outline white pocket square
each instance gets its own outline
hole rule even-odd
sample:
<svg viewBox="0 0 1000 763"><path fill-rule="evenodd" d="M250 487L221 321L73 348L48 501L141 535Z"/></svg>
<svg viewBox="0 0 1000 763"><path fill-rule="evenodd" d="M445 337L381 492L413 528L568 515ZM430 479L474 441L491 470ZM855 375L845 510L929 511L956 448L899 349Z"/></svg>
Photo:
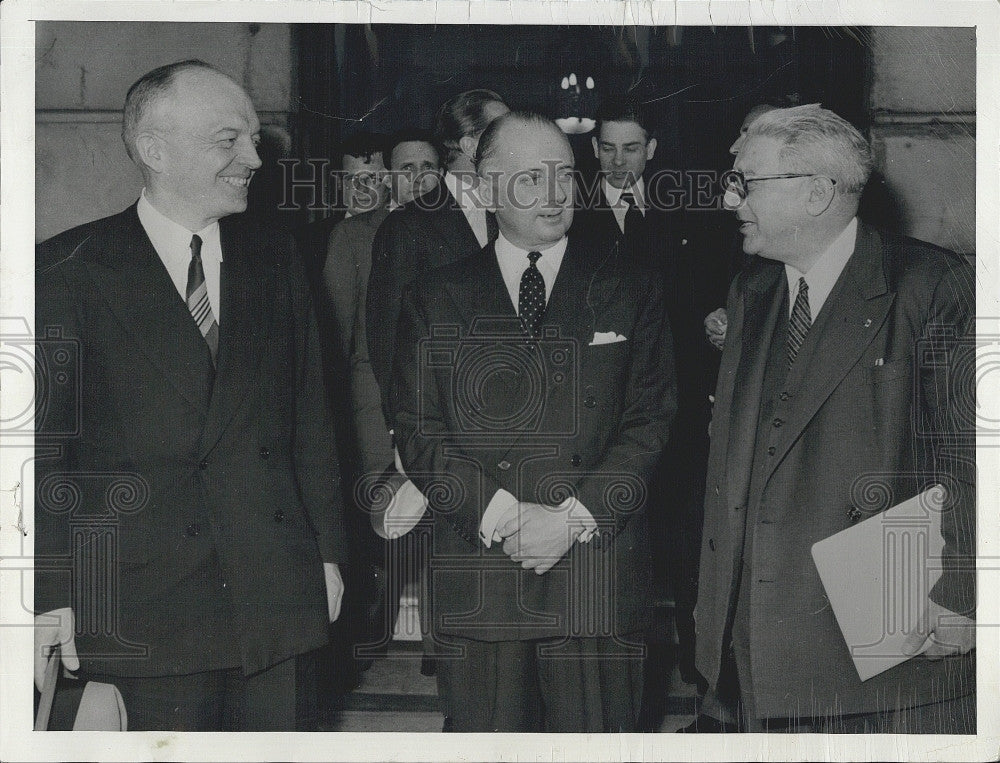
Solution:
<svg viewBox="0 0 1000 763"><path fill-rule="evenodd" d="M626 337L613 331L608 332L595 332L591 342L590 341L589 346L608 344L626 341Z"/></svg>

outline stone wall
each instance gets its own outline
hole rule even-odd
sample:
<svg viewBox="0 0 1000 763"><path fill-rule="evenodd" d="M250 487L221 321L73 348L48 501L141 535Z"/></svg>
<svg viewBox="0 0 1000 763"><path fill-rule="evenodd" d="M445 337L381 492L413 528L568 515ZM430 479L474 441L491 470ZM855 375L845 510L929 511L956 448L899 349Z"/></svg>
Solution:
<svg viewBox="0 0 1000 763"><path fill-rule="evenodd" d="M121 23L39 22L36 29L36 241L81 223L119 211L135 200L141 187L141 177L127 156L120 138L121 110L128 87L144 73L160 65L188 58L200 58L229 74L248 90L263 124L287 131L291 111L295 64L290 28L287 24L207 23Z"/></svg>

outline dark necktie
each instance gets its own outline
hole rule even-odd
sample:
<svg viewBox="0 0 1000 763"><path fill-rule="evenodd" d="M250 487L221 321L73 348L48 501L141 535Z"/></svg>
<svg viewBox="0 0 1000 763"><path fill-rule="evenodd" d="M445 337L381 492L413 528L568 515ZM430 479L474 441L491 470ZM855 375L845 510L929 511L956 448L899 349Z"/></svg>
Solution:
<svg viewBox="0 0 1000 763"><path fill-rule="evenodd" d="M640 234L643 224L643 215L637 205L635 197L632 191L624 191L621 196L621 200L628 205L624 220L623 234L628 239Z"/></svg>
<svg viewBox="0 0 1000 763"><path fill-rule="evenodd" d="M186 291L186 301L188 308L209 348L213 364L216 363L218 344L218 325L211 308L208 295L201 255L202 241L199 236L193 235L190 246L192 257L189 267Z"/></svg>
<svg viewBox="0 0 1000 763"><path fill-rule="evenodd" d="M495 214L490 211L486 211L485 215L487 231L487 244L496 241L498 234L498 225Z"/></svg>
<svg viewBox="0 0 1000 763"><path fill-rule="evenodd" d="M539 336L542 317L546 308L545 283L536 263L542 255L536 251L528 252L529 265L523 272L520 283L518 305L520 318L525 332L534 337Z"/></svg>
<svg viewBox="0 0 1000 763"><path fill-rule="evenodd" d="M790 318L787 342L787 357L789 367L794 363L800 348L811 326L812 321L808 297L808 286L804 278L800 277L798 291Z"/></svg>

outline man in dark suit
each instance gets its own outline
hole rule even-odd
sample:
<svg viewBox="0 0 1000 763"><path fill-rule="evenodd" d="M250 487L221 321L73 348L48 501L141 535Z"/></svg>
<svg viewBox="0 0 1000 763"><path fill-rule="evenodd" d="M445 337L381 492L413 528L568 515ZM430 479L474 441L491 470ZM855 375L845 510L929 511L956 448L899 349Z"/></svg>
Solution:
<svg viewBox="0 0 1000 763"><path fill-rule="evenodd" d="M869 227L856 219L859 198L873 164L869 146L855 128L828 110L808 106L770 111L752 123L726 182L726 201L740 219L745 253L759 256L734 281L726 307L729 321L713 416L697 616L699 669L714 685L726 654L733 656L749 730L787 729L832 732L975 733L974 605L975 439L974 391L968 376L975 365L973 268L955 253ZM944 485L948 496L941 520L944 550L941 580L918 603L920 621L885 625L910 631L904 653L913 655L930 636L928 651L861 682L811 556L812 545L936 483Z"/></svg>
<svg viewBox="0 0 1000 763"><path fill-rule="evenodd" d="M323 385L316 326L306 281L291 241L234 216L245 210L249 181L260 162L255 148L260 124L247 94L230 78L201 61L185 61L150 71L131 87L124 105L123 138L146 183L138 203L118 214L72 229L38 246L36 327L45 364L45 344L54 336L79 352L70 383L51 385L37 415L39 457L36 470L36 680L49 644L76 642L86 675L116 684L123 694L132 730L290 730L308 727L315 700L305 655L325 642L328 623L338 617L342 586L337 564L344 556L337 463Z"/></svg>
<svg viewBox="0 0 1000 763"><path fill-rule="evenodd" d="M498 118L481 137L477 159L482 194L496 214L499 238L474 255L426 274L404 290L391 401L403 468L429 501L434 522L429 582L433 634L437 645L439 694L454 731L546 731L606 732L635 730L642 684L642 644L649 561L644 488L667 436L675 405L672 348L659 283L592 242L566 236L574 213L573 153L556 124L532 113L512 113Z"/></svg>
<svg viewBox="0 0 1000 763"><path fill-rule="evenodd" d="M441 184L429 193L418 197L387 219L380 229L373 244L372 267L366 308L368 349L371 364L384 397L392 368L399 306L403 288L419 274L476 252L495 236L492 220L477 196L478 179L473 164L479 138L491 121L508 110L500 96L490 90L471 90L459 94L445 103L436 116L433 136L445 153L443 159L447 170Z"/></svg>

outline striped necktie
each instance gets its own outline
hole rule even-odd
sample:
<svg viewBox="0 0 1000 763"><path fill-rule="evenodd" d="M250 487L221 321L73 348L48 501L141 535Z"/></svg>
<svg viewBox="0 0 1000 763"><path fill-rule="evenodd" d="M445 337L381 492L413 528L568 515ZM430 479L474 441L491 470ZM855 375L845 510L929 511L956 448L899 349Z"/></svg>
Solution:
<svg viewBox="0 0 1000 763"><path fill-rule="evenodd" d="M542 317L545 311L546 304L545 281L537 267L537 262L541 255L538 251L532 251L528 253L529 265L524 271L521 278L519 290L518 310L525 332L531 336L539 337Z"/></svg>
<svg viewBox="0 0 1000 763"><path fill-rule="evenodd" d="M808 286L804 278L800 277L798 291L790 318L787 342L787 357L789 367L793 364L812 322L808 296Z"/></svg>
<svg viewBox="0 0 1000 763"><path fill-rule="evenodd" d="M213 364L215 364L218 350L218 326L209 301L204 271L201 256L202 239L197 235L193 235L190 246L193 257L189 266L186 293L186 301L188 308L208 346Z"/></svg>

